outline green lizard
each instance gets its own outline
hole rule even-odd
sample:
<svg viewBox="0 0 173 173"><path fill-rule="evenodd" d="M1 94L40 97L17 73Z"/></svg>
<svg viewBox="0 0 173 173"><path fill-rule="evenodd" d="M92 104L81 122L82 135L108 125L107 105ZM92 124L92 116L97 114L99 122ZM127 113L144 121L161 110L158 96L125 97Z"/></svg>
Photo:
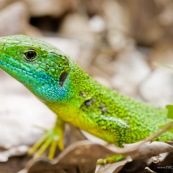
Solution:
<svg viewBox="0 0 173 173"><path fill-rule="evenodd" d="M0 37L0 68L2 69L26 86L31 92L54 112L57 116L57 120L54 128L48 131L44 138L39 141L32 149L31 153L38 149L37 155L41 155L50 145L50 157L51 159L54 155L57 143L60 149L64 149L63 141L64 127L65 121L104 140L120 147L124 144L131 143L141 140L159 131L159 127L171 121L172 120L167 118L167 113L166 109L156 108L134 100L122 95L116 91L106 88L94 80L66 55L56 48L49 44L32 38L27 36L19 35L14 36ZM157 138L156 140L168 141L173 139L173 134L168 131Z"/></svg>

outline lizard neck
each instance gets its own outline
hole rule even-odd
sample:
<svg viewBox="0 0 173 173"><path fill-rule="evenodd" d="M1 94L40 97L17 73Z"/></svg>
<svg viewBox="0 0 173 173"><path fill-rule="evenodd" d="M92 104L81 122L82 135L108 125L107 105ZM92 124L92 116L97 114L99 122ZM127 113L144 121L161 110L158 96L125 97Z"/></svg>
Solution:
<svg viewBox="0 0 173 173"><path fill-rule="evenodd" d="M61 117L64 121L73 122L76 117L76 116L80 114L80 108L83 103L87 100L91 98L91 94L93 89L93 82L95 82L88 74L79 67L76 63L72 62L71 64L70 62L70 70L62 86L64 89L64 98L60 101L58 98L56 101L46 102L45 104L55 113ZM92 82L92 86L91 84Z"/></svg>

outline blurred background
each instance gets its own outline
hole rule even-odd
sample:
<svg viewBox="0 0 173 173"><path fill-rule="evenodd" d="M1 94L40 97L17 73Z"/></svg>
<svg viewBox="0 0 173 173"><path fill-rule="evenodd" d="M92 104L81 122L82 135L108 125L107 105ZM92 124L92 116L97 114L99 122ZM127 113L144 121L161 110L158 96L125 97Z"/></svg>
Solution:
<svg viewBox="0 0 173 173"><path fill-rule="evenodd" d="M56 46L68 54L90 74L103 84L120 91L127 95L134 97L138 97L146 101L154 104L163 106L172 100L173 93L172 86L172 76L168 71L153 64L171 65L173 60L172 56L173 52L172 48L173 38L173 2L170 0L152 0L148 1L142 0L111 0L51 0L47 1L39 0L23 0L19 1L13 0L0 0L0 35L25 34L45 40Z"/></svg>
<svg viewBox="0 0 173 173"><path fill-rule="evenodd" d="M167 0L104 0L19 0L0 0L0 36L19 34L25 34L48 42L54 45L66 53L94 78L104 85L117 90L124 94L134 98L140 100L162 107L173 101L173 70L169 68L161 67L166 65L173 66L173 0ZM36 141L42 133L37 129L33 129L33 124L39 124L45 127L50 127L54 122L55 116L20 84L9 76L0 70L0 131L3 133L0 136L0 144L1 148L10 148L13 146L30 145ZM8 155L6 157L1 160L8 160ZM2 168L0 164L0 173Z"/></svg>

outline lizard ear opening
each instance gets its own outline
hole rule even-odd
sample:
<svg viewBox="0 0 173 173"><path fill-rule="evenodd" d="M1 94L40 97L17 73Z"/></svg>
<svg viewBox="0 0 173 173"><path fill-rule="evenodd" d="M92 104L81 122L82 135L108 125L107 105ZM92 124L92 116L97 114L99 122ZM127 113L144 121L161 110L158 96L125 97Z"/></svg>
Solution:
<svg viewBox="0 0 173 173"><path fill-rule="evenodd" d="M67 78L70 71L70 66L68 57L62 54L56 53L57 52L52 52L48 55L49 57L50 65L49 74L59 80L59 84L58 82L59 87L62 87L64 84ZM53 67L53 70L50 69Z"/></svg>
<svg viewBox="0 0 173 173"><path fill-rule="evenodd" d="M68 75L68 72L63 72L60 76L59 85L62 87Z"/></svg>

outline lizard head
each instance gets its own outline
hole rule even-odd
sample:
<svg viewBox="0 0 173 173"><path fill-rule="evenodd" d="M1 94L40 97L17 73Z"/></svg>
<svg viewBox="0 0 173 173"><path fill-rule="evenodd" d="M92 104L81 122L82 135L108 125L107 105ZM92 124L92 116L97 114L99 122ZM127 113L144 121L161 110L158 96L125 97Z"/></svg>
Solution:
<svg viewBox="0 0 173 173"><path fill-rule="evenodd" d="M43 101L52 101L63 100L68 97L67 91L69 83L67 79L70 69L70 60L61 51L49 44L39 40L34 39L28 36L20 35L13 36L0 37L0 68L1 68L13 77L15 78L23 84L32 92Z"/></svg>

